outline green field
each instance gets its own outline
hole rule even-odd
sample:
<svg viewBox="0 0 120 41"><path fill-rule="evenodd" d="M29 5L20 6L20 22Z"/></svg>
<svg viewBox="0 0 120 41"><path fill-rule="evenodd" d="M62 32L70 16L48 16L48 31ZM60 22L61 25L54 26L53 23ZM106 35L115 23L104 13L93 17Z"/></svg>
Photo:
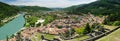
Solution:
<svg viewBox="0 0 120 41"><path fill-rule="evenodd" d="M36 41L41 39L41 35L44 35L45 38L51 40L53 40L54 36L54 35L47 34L37 33L36 34L34 38L32 38L32 41Z"/></svg>
<svg viewBox="0 0 120 41"><path fill-rule="evenodd" d="M110 34L104 37L97 40L98 41L120 41L120 29L116 30L115 32L113 32Z"/></svg>
<svg viewBox="0 0 120 41"><path fill-rule="evenodd" d="M104 25L104 28L106 28L110 30L112 30L118 27L116 26L114 26Z"/></svg>
<svg viewBox="0 0 120 41"><path fill-rule="evenodd" d="M89 36L83 36L81 37L69 40L67 41L81 41L85 39L89 38Z"/></svg>

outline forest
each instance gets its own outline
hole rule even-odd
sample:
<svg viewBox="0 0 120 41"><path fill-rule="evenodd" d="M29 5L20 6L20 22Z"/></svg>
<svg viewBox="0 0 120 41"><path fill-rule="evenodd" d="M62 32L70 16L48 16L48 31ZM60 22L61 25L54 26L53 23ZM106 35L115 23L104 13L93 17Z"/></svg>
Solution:
<svg viewBox="0 0 120 41"><path fill-rule="evenodd" d="M120 25L120 16L119 18L120 14L120 11L119 13L120 9L120 0L98 0L89 4L85 4L72 6L64 9L64 10L69 11L66 13L73 14L83 14L81 13L87 14L89 12L97 16L109 16L103 21L105 21L104 24L113 25Z"/></svg>

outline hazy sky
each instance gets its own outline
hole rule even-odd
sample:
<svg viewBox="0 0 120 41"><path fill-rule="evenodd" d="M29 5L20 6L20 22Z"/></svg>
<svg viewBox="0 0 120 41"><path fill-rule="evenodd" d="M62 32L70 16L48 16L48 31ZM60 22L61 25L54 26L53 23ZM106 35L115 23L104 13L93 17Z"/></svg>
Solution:
<svg viewBox="0 0 120 41"><path fill-rule="evenodd" d="M7 3L13 5L22 5L33 6L37 6L48 7L52 8L59 7L63 7L61 8L68 7L74 5L76 5L88 3L96 1L97 0L0 0L2 2Z"/></svg>

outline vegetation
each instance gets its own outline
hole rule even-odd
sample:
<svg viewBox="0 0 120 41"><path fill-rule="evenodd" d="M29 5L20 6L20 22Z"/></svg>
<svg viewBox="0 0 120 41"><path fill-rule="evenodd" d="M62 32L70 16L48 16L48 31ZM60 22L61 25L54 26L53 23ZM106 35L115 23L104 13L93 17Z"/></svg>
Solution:
<svg viewBox="0 0 120 41"><path fill-rule="evenodd" d="M90 25L89 24L88 22L85 27L85 32L83 33L90 33L92 30Z"/></svg>
<svg viewBox="0 0 120 41"><path fill-rule="evenodd" d="M104 28L106 28L110 30L112 30L118 27L116 26L114 26L104 25Z"/></svg>
<svg viewBox="0 0 120 41"><path fill-rule="evenodd" d="M34 27L35 26L35 22L37 22L38 18L39 17L32 16L30 17L28 17L26 21L27 21L25 26L29 27L30 26Z"/></svg>
<svg viewBox="0 0 120 41"><path fill-rule="evenodd" d="M71 41L83 41L85 39L89 38L89 36L83 36L73 39L69 40Z"/></svg>
<svg viewBox="0 0 120 41"><path fill-rule="evenodd" d="M97 40L98 41L119 41L120 39L119 40L120 36L120 29L118 29L118 30L104 37Z"/></svg>
<svg viewBox="0 0 120 41"><path fill-rule="evenodd" d="M35 41L40 40L42 35L47 39L52 40L53 40L54 36L55 35L46 34L38 33L37 32L35 37L37 38L32 38L32 41Z"/></svg>
<svg viewBox="0 0 120 41"><path fill-rule="evenodd" d="M119 24L120 18L119 16L120 14L112 14L110 15L104 20L104 24L113 25L114 25L118 26L120 23ZM118 22L118 24L114 24L114 22Z"/></svg>
<svg viewBox="0 0 120 41"><path fill-rule="evenodd" d="M83 35L85 31L85 27L81 27L79 28L75 28L75 32L80 35Z"/></svg>
<svg viewBox="0 0 120 41"><path fill-rule="evenodd" d="M6 37L6 41L9 41L9 37L7 35Z"/></svg>
<svg viewBox="0 0 120 41"><path fill-rule="evenodd" d="M72 14L83 14L83 13L87 14L89 12L95 15L100 16L107 16L104 21L103 24L108 25L112 25L116 26L120 25L120 11L119 13L120 9L119 11L120 7L120 2L119 0L113 1L115 0L99 0L94 2L93 2L89 4L85 4L73 6L71 7L65 8L66 11L67 9L67 13ZM17 14L19 11L20 9L20 11L24 11L28 13L26 15L30 16L26 18L26 22L25 26L28 27L32 26L33 28L35 25L35 24L39 18L44 18L45 20L43 23L43 25L45 25L51 22L56 19L56 16L54 15L49 15L48 12L45 11L50 11L51 9L45 7L31 6L19 6L17 7L8 5L1 2L0 3L0 27L3 23L1 20L5 19L7 17L13 16ZM74 29L70 28L66 28L69 30L64 33L60 33L61 35L61 37L66 38L70 38L74 33L75 35L74 31L75 32L80 35L83 36L81 35L85 35L92 32L94 29L94 31L97 30L96 32L100 33L98 32L102 33L106 32L102 25L96 23L91 25L88 23L83 27L76 28ZM54 35L44 34L45 38L52 40L54 37ZM34 37L37 37L37 40L40 40L41 36L41 33L39 33ZM21 41L21 38L20 33L18 33L17 38L18 41ZM59 29L63 28L61 27L63 26L58 26ZM36 41L36 38L33 38L33 41ZM74 41L79 40L77 37L76 40L72 40ZM85 36L85 38L88 38L88 36ZM76 20L78 19L76 18L75 18ZM7 38L8 40L8 37ZM84 37L83 38L84 40Z"/></svg>
<svg viewBox="0 0 120 41"><path fill-rule="evenodd" d="M63 27L61 26L56 27L60 29Z"/></svg>
<svg viewBox="0 0 120 41"><path fill-rule="evenodd" d="M49 15L45 17L45 22L44 20L43 25L47 25L46 24L51 22L56 19L56 16L52 15Z"/></svg>
<svg viewBox="0 0 120 41"><path fill-rule="evenodd" d="M120 2L119 4L120 0L114 0L116 1L112 0L100 0L93 2L89 4L78 5L66 8L66 10L67 10L69 14L80 14L84 13L87 14L89 12L95 15L102 16L100 15L105 16L107 15L108 16L105 21L105 24L109 25L110 24L114 23L116 21L120 21L120 16L119 18L120 14L119 10L120 8Z"/></svg>
<svg viewBox="0 0 120 41"><path fill-rule="evenodd" d="M99 23L95 23L94 24L93 23L91 27L92 29L96 29L101 25Z"/></svg>
<svg viewBox="0 0 120 41"><path fill-rule="evenodd" d="M20 34L22 33L18 32L17 35L17 41L22 41L21 36Z"/></svg>
<svg viewBox="0 0 120 41"><path fill-rule="evenodd" d="M116 26L120 25L120 21L116 21L112 24L115 26Z"/></svg>
<svg viewBox="0 0 120 41"><path fill-rule="evenodd" d="M33 28L35 25L35 21L36 23L39 17L40 18L46 19L46 21L42 24L46 24L50 22L47 21L52 21L54 19L50 19L54 17L44 14L46 13L45 12L52 10L52 9L47 8L45 7L33 6L17 6L20 11L22 11L27 12L25 16L26 16L26 25L24 26L28 27L32 26ZM38 26L40 25L40 23L37 25L36 26ZM51 18L49 18L49 17L50 17Z"/></svg>
<svg viewBox="0 0 120 41"><path fill-rule="evenodd" d="M71 10L73 11L72 12L76 12L78 14L82 13L86 13L91 12L92 14L99 15L99 14L102 15L109 15L113 13L113 14L120 11L118 9L119 7L120 5L119 5L119 0L117 0L118 2L116 2L113 0L109 1L111 0L103 0L105 1L101 0L99 0L94 2L93 2L89 4L86 4L74 6L70 7L68 10L71 8L75 8ZM114 3L113 4L113 2L114 2ZM110 6L110 7L109 8L109 6ZM114 10L115 10L115 11L114 12ZM101 11L102 11L102 12L101 13ZM73 14L74 14L75 13L73 13Z"/></svg>
<svg viewBox="0 0 120 41"><path fill-rule="evenodd" d="M47 34L46 33L45 38L52 40L54 37L54 35Z"/></svg>
<svg viewBox="0 0 120 41"><path fill-rule="evenodd" d="M50 11L51 9L45 7L33 6L18 6L19 10L24 11L30 12L31 10L32 12L39 11Z"/></svg>
<svg viewBox="0 0 120 41"><path fill-rule="evenodd" d="M20 11L15 7L10 5L0 2L0 26L2 26L4 24L2 20L9 17L16 15L18 15L16 14Z"/></svg>

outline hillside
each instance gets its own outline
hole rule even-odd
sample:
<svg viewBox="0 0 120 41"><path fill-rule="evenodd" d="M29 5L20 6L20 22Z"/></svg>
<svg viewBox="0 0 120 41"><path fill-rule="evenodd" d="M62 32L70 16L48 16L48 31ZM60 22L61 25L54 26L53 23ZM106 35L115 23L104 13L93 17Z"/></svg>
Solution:
<svg viewBox="0 0 120 41"><path fill-rule="evenodd" d="M0 2L0 18L1 20L5 18L6 17L7 17L17 14L18 10L13 6L11 6L7 4Z"/></svg>
<svg viewBox="0 0 120 41"><path fill-rule="evenodd" d="M48 11L52 9L44 7L34 6L18 6L21 11Z"/></svg>
<svg viewBox="0 0 120 41"><path fill-rule="evenodd" d="M70 7L71 8L73 9L71 10L76 10L73 12L80 13L86 13L90 12L94 14L100 14L105 15L113 13L118 12L120 8L120 2L119 4L120 0L115 0L117 1L111 0L99 0L94 2L93 2L89 4L75 5L77 6L68 7L68 11ZM102 11L102 12L101 13L101 11ZM112 11L112 12L111 13L111 11Z"/></svg>
<svg viewBox="0 0 120 41"><path fill-rule="evenodd" d="M5 18L13 16L17 14L18 11L19 13L19 10L15 7L4 3L0 2L0 24L1 26L2 22L1 20L5 19Z"/></svg>
<svg viewBox="0 0 120 41"><path fill-rule="evenodd" d="M120 16L119 18L120 14L120 11L119 13L120 9L120 0L99 0L94 2L93 2L89 4L79 5L66 8L69 12L68 13L74 14L78 14L85 13L85 14L89 12L95 15L101 16L106 15L104 16L108 15L108 16L105 21L108 21L103 24L107 24L111 25L114 23L112 22L120 21ZM118 26L120 23L117 23ZM72 8L72 9L71 10L71 8ZM109 23L108 24L108 22L109 22Z"/></svg>

